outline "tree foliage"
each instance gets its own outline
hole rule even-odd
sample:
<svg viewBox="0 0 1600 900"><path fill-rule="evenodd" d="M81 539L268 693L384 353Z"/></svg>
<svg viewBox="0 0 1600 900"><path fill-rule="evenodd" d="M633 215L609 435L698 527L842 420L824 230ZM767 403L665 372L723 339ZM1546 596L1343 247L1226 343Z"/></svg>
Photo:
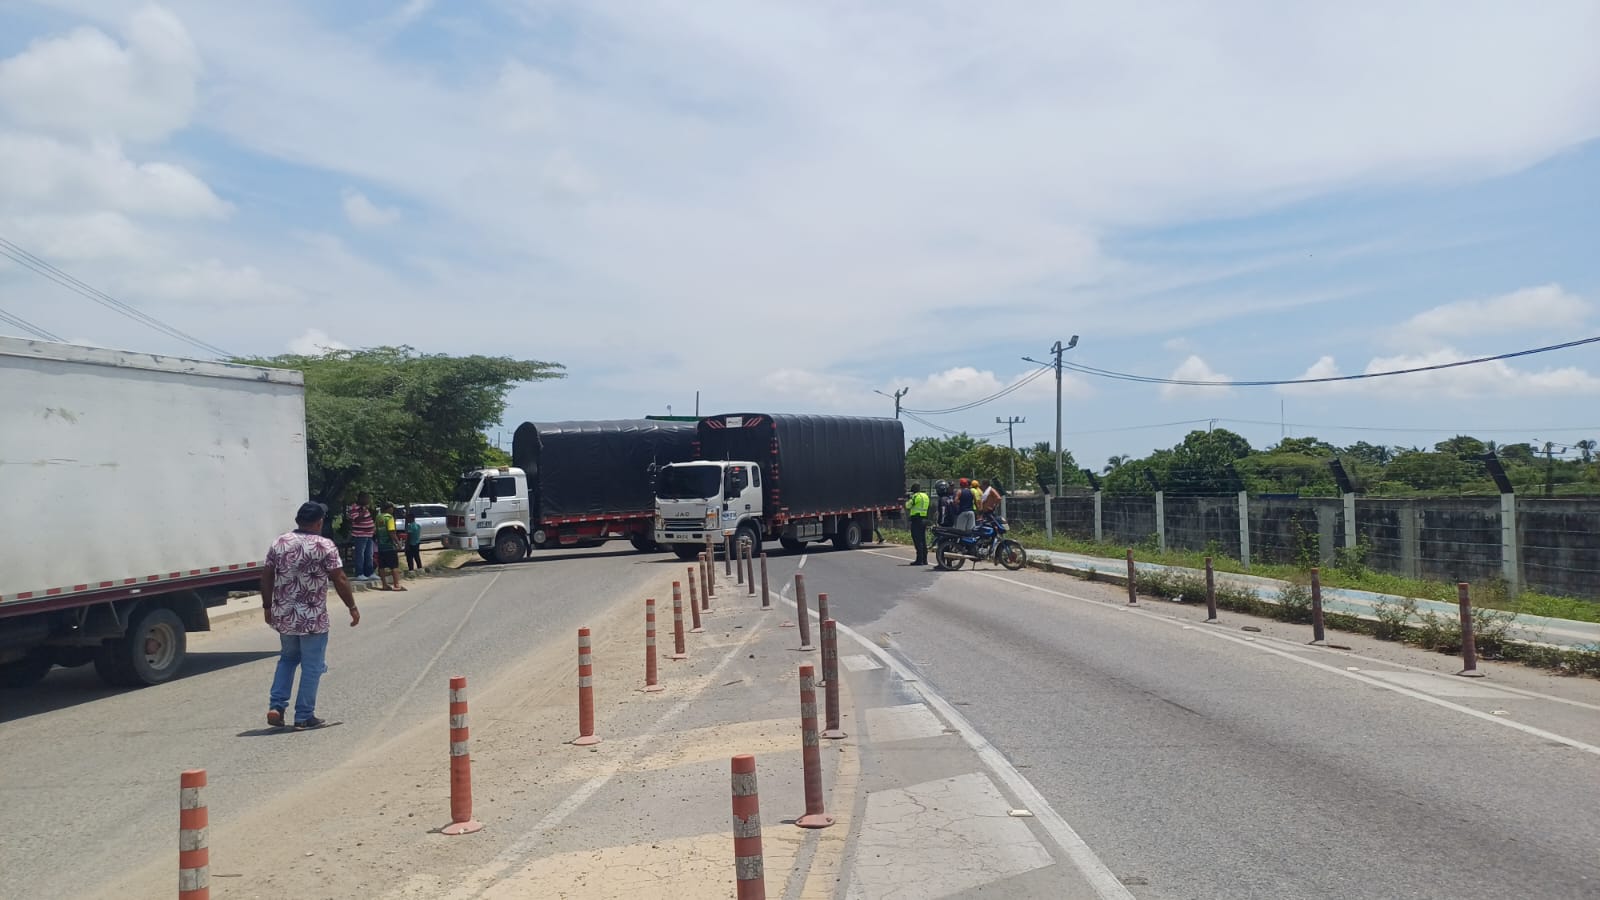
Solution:
<svg viewBox="0 0 1600 900"><path fill-rule="evenodd" d="M446 498L459 472L489 462L494 451L482 431L500 420L508 392L519 383L564 377L561 364L501 357L422 354L407 346L358 350L332 350L320 355L284 355L261 359L240 359L240 363L303 371L305 378L308 459L311 497L336 506L360 489L392 502L437 501Z"/></svg>

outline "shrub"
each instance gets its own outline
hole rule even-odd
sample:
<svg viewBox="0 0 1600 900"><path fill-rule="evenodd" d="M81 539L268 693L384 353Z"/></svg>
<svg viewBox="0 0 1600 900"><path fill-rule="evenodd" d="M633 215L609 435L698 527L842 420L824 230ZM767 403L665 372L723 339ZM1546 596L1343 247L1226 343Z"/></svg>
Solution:
<svg viewBox="0 0 1600 900"><path fill-rule="evenodd" d="M1399 641L1405 638L1412 617L1416 614L1417 602L1416 598L1400 598L1397 602L1379 601L1375 604L1375 613L1377 620L1372 632L1377 639L1392 641Z"/></svg>
<svg viewBox="0 0 1600 900"><path fill-rule="evenodd" d="M1277 604L1273 614L1277 618L1285 622L1302 623L1310 622L1312 617L1312 596L1308 586L1296 583L1289 583L1277 592Z"/></svg>

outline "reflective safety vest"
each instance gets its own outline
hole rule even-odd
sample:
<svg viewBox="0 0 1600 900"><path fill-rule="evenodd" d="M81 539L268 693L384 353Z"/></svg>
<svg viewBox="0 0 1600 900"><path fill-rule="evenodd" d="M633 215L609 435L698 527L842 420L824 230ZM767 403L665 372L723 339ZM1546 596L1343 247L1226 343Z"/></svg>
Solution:
<svg viewBox="0 0 1600 900"><path fill-rule="evenodd" d="M926 517L929 510L930 501L927 493L919 491L911 495L906 505L906 509L910 517Z"/></svg>

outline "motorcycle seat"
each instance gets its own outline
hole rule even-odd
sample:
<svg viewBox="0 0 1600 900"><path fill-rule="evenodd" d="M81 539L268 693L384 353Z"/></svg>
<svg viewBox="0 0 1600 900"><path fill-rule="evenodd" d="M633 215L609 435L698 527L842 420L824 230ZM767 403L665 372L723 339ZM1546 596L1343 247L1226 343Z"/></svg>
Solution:
<svg viewBox="0 0 1600 900"><path fill-rule="evenodd" d="M970 530L944 526L935 526L932 530L934 534L942 536L960 537L961 538L972 536L976 534L976 530Z"/></svg>

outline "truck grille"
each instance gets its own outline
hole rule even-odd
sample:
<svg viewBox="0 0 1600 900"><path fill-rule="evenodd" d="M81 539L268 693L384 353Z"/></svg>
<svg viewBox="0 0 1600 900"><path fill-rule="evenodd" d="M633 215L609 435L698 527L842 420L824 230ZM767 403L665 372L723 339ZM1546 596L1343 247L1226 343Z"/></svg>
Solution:
<svg viewBox="0 0 1600 900"><path fill-rule="evenodd" d="M665 520L665 530L669 532L701 531L705 530L705 520L701 518L674 518Z"/></svg>

